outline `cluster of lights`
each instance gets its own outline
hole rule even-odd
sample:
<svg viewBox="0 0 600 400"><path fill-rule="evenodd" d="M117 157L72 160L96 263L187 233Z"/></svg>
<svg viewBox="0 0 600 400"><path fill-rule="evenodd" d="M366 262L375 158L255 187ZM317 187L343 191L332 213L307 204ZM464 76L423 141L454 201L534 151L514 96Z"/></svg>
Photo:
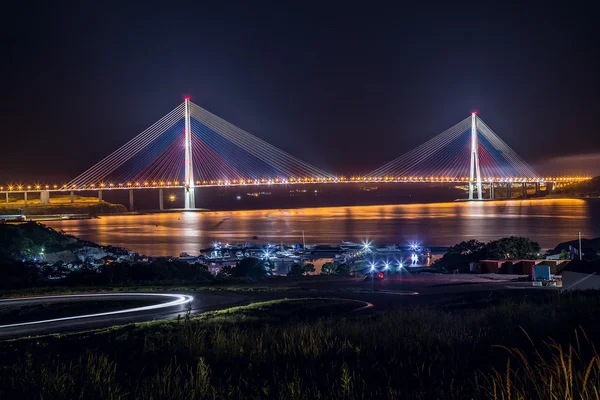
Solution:
<svg viewBox="0 0 600 400"><path fill-rule="evenodd" d="M470 182L469 177L409 177L405 176L399 177L387 176L383 177L353 176L348 179L344 177L326 178L321 177L283 178L275 178L219 180L198 180L194 182L198 186L213 186L279 184L312 183L363 182ZM117 183L108 183L102 182L97 184L79 185L45 185L37 184L33 185L11 184L4 186L0 186L0 191L51 190L90 190L120 188L167 187L184 185L184 182L176 181L156 181L152 181ZM579 182L593 179L588 176L562 177L528 178L518 177L488 177L482 178L482 182L523 183L566 182Z"/></svg>
<svg viewBox="0 0 600 400"><path fill-rule="evenodd" d="M363 176L352 176L349 181L362 182L443 182L470 182L470 177L451 177L447 176L443 177L432 176L428 177L418 176L419 177L409 176L385 176L381 177ZM482 178L482 182L529 182L533 183L538 182L569 182L590 180L592 178L588 176L579 176L575 177L558 177L536 178L512 177L488 177Z"/></svg>

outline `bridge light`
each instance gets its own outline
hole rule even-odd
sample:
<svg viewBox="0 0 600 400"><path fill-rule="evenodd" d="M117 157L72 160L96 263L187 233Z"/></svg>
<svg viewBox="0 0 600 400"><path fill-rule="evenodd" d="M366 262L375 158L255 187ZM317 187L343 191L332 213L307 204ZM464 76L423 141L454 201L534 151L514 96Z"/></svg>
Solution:
<svg viewBox="0 0 600 400"><path fill-rule="evenodd" d="M13 186L8 186L8 188L11 192L13 190Z"/></svg>
<svg viewBox="0 0 600 400"><path fill-rule="evenodd" d="M123 187L123 183L119 183L118 185L119 187Z"/></svg>

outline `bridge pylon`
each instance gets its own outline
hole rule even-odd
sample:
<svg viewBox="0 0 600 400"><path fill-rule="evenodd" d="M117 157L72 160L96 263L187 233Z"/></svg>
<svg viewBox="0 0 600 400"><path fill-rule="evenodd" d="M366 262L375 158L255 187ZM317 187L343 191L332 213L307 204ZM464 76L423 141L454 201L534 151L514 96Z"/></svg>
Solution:
<svg viewBox="0 0 600 400"><path fill-rule="evenodd" d="M471 155L470 166L469 189L469 200L474 200L473 196L474 186L475 184L477 189L477 194L478 200L483 200L482 186L479 162L478 144L477 129L477 113L473 111L471 118Z"/></svg>
<svg viewBox="0 0 600 400"><path fill-rule="evenodd" d="M195 209L195 192L194 187L195 187L193 171L192 137L190 117L190 98L186 96L184 105L185 135L185 154L184 169L185 167L184 175L185 183L184 181L185 191L185 205L184 207L186 210Z"/></svg>

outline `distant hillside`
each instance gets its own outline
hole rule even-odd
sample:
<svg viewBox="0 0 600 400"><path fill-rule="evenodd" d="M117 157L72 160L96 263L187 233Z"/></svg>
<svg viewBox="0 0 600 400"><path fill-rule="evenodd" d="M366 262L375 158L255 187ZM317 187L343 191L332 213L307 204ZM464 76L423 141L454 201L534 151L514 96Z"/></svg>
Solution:
<svg viewBox="0 0 600 400"><path fill-rule="evenodd" d="M596 252L600 252L600 238L596 238L590 239L582 238L582 249ZM578 247L578 239L570 241L561 243L556 246L551 252L556 254L560 253L563 249L568 250L569 246Z"/></svg>
<svg viewBox="0 0 600 400"><path fill-rule="evenodd" d="M113 204L104 202L86 203L76 203L50 204L46 205L34 204L28 205L11 203L7 204L0 204L0 214L23 214L27 216L53 215L58 214L87 214L93 216L100 214L104 214L123 213L127 211L126 207L120 204Z"/></svg>
<svg viewBox="0 0 600 400"><path fill-rule="evenodd" d="M58 232L42 224L31 222L19 224L0 224L0 259L12 259L14 260L43 258L47 254L79 249L86 246L91 247L99 247L95 244L90 242L80 240L70 235Z"/></svg>
<svg viewBox="0 0 600 400"><path fill-rule="evenodd" d="M554 190L550 196L553 197L600 197L600 175L599 177L595 177L590 180L579 183L574 184L561 188Z"/></svg>

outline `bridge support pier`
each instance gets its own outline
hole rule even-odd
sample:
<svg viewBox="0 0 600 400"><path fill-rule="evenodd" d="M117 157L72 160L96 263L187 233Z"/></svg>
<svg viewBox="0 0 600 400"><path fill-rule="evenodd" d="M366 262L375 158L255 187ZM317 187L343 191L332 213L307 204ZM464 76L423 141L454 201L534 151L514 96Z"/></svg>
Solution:
<svg viewBox="0 0 600 400"><path fill-rule="evenodd" d="M535 184L535 192L537 196L540 192L540 184L541 183L537 182Z"/></svg>
<svg viewBox="0 0 600 400"><path fill-rule="evenodd" d="M9 202L9 193L7 192L6 191L5 196L6 204L10 203Z"/></svg>
<svg viewBox="0 0 600 400"><path fill-rule="evenodd" d="M43 204L50 204L50 192L46 190L40 192L40 203Z"/></svg>
<svg viewBox="0 0 600 400"><path fill-rule="evenodd" d="M546 185L546 190L547 192L555 190L554 189L554 184L551 182L547 182Z"/></svg>
<svg viewBox="0 0 600 400"><path fill-rule="evenodd" d="M193 161L191 131L190 106L189 98L185 98L184 106L185 142L184 164L185 168L184 172L185 183L184 181L185 190L184 194L185 202L185 210L195 209L195 199L193 169Z"/></svg>
<svg viewBox="0 0 600 400"><path fill-rule="evenodd" d="M70 202L72 203L76 202L74 200L74 191L71 191L70 194Z"/></svg>
<svg viewBox="0 0 600 400"><path fill-rule="evenodd" d="M492 182L490 182L490 200L494 200L495 198L494 187L494 183Z"/></svg>
<svg viewBox="0 0 600 400"><path fill-rule="evenodd" d="M508 200L512 199L511 184L510 182L507 182L506 187L507 198Z"/></svg>
<svg viewBox="0 0 600 400"><path fill-rule="evenodd" d="M522 183L522 198L525 199L527 198L527 183Z"/></svg>
<svg viewBox="0 0 600 400"><path fill-rule="evenodd" d="M24 192L24 205L26 206L28 203L27 192Z"/></svg>
<svg viewBox="0 0 600 400"><path fill-rule="evenodd" d="M163 188L160 188L159 191L159 210L164 210L164 199Z"/></svg>
<svg viewBox="0 0 600 400"><path fill-rule="evenodd" d="M134 193L133 189L130 189L129 192L129 211L134 211Z"/></svg>
<svg viewBox="0 0 600 400"><path fill-rule="evenodd" d="M194 209L195 207L195 198L194 187L186 187L184 190L185 205L185 209L189 210L190 209Z"/></svg>
<svg viewBox="0 0 600 400"><path fill-rule="evenodd" d="M102 194L102 190L98 190L98 198L99 202L102 202L103 201Z"/></svg>

